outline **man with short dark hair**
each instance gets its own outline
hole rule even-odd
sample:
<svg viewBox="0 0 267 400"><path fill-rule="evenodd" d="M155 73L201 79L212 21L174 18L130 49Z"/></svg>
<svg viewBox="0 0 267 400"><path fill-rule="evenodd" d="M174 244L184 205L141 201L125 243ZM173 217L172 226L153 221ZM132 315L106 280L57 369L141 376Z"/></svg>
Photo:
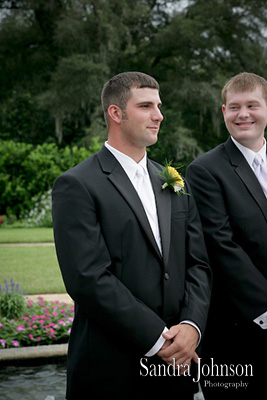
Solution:
<svg viewBox="0 0 267 400"><path fill-rule="evenodd" d="M90 394L157 395L165 396L177 392L186 400L193 399L194 386L193 377L187 374L192 359L197 360L195 350L205 326L209 303L211 279L200 221L193 197L176 193L169 188L162 189L161 167L147 158L146 147L156 143L161 122L163 118L160 108L161 104L158 84L151 76L138 72L125 72L114 77L105 84L102 94L102 103L108 127L108 140L99 152L57 178L53 190L53 219L56 249L64 281L68 292L75 301L75 315L69 344L67 384L67 400L90 398ZM174 368L165 369L174 363Z"/></svg>

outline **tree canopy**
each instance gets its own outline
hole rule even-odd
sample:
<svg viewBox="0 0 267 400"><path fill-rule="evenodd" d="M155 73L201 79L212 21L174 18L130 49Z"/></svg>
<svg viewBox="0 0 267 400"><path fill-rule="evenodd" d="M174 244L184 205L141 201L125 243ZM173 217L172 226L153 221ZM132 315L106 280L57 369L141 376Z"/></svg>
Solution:
<svg viewBox="0 0 267 400"><path fill-rule="evenodd" d="M96 137L104 141L106 132L100 101L100 95L103 84L114 74L129 70L138 70L153 75L160 83L164 117L159 142L149 150L152 156L160 162L167 158L177 164L187 165L194 157L223 141L227 136L222 119L220 91L227 80L234 75L243 71L253 72L266 77L267 58L266 54L267 12L265 0L165 0L1 0L0 5L0 138L33 144L56 143L60 146L73 145L89 146Z"/></svg>

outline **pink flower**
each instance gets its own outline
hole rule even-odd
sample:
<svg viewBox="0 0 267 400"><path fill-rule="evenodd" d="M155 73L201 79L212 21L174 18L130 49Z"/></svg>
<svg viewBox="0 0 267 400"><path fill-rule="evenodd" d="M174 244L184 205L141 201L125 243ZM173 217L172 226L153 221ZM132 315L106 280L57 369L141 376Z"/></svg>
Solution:
<svg viewBox="0 0 267 400"><path fill-rule="evenodd" d="M18 331L21 332L19 331L24 331L25 329L23 325L18 325L17 328Z"/></svg>
<svg viewBox="0 0 267 400"><path fill-rule="evenodd" d="M58 315L57 312L53 312L52 315L56 317Z"/></svg>
<svg viewBox="0 0 267 400"><path fill-rule="evenodd" d="M4 326L2 325L4 324L0 323L0 328Z"/></svg>
<svg viewBox="0 0 267 400"><path fill-rule="evenodd" d="M30 307L33 306L33 302L32 301L28 301L27 305Z"/></svg>
<svg viewBox="0 0 267 400"><path fill-rule="evenodd" d="M28 337L33 340L34 339L32 334L29 334Z"/></svg>
<svg viewBox="0 0 267 400"><path fill-rule="evenodd" d="M38 342L41 341L41 337L37 337L37 340Z"/></svg>
<svg viewBox="0 0 267 400"><path fill-rule="evenodd" d="M12 340L11 343L14 347L19 347L19 342L15 340Z"/></svg>
<svg viewBox="0 0 267 400"><path fill-rule="evenodd" d="M2 339L0 339L0 342L3 348L5 348L6 342L6 340Z"/></svg>

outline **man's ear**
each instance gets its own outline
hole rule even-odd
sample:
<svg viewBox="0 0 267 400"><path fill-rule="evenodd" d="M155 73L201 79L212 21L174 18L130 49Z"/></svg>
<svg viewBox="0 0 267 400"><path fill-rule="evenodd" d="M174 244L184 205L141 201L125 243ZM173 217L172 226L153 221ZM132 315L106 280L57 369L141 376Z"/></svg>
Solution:
<svg viewBox="0 0 267 400"><path fill-rule="evenodd" d="M225 114L225 110L226 108L224 103L222 106L222 108L223 116Z"/></svg>
<svg viewBox="0 0 267 400"><path fill-rule="evenodd" d="M112 120L116 123L120 123L122 119L122 110L116 105L110 105L108 109L108 113L111 120Z"/></svg>

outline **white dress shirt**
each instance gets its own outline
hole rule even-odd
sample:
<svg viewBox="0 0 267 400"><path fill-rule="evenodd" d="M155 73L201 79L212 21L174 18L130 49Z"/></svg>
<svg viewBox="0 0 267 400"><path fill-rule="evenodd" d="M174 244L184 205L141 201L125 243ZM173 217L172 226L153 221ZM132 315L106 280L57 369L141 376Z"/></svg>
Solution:
<svg viewBox="0 0 267 400"><path fill-rule="evenodd" d="M257 152L255 152L252 150L242 145L238 142L231 136L232 141L233 141L236 146L241 152L254 172L254 169L253 162L256 155L256 154L260 154L265 163L266 163L266 141L264 137L264 144L262 148Z"/></svg>
<svg viewBox="0 0 267 400"><path fill-rule="evenodd" d="M253 162L256 155L256 154L260 154L265 163L266 163L266 141L264 138L264 143L263 147L258 151L260 152L255 152L252 150L242 145L238 142L231 136L231 138L236 146L241 152L254 172L255 174L255 170ZM267 310L266 312L262 314L252 321L259 325L262 329L267 329Z"/></svg>
<svg viewBox="0 0 267 400"><path fill-rule="evenodd" d="M108 142L104 142L106 147L114 156L121 165L133 185L138 193L138 185L136 177L136 173L138 168L142 167L144 171L144 180L143 189L147 192L150 197L149 202L146 202L142 195L139 200L141 200L145 210L147 216L156 241L162 254L161 241L158 220L156 208L156 204L153 190L147 169L147 152L141 161L137 163L130 157L119 151L108 144ZM148 357L155 355L161 348L165 341L161 333L161 335L155 345L144 355ZM199 327L191 321L186 320L181 322L181 324L186 323L191 325L196 328L199 334L198 345L201 339L201 333ZM168 331L166 326L162 333Z"/></svg>

